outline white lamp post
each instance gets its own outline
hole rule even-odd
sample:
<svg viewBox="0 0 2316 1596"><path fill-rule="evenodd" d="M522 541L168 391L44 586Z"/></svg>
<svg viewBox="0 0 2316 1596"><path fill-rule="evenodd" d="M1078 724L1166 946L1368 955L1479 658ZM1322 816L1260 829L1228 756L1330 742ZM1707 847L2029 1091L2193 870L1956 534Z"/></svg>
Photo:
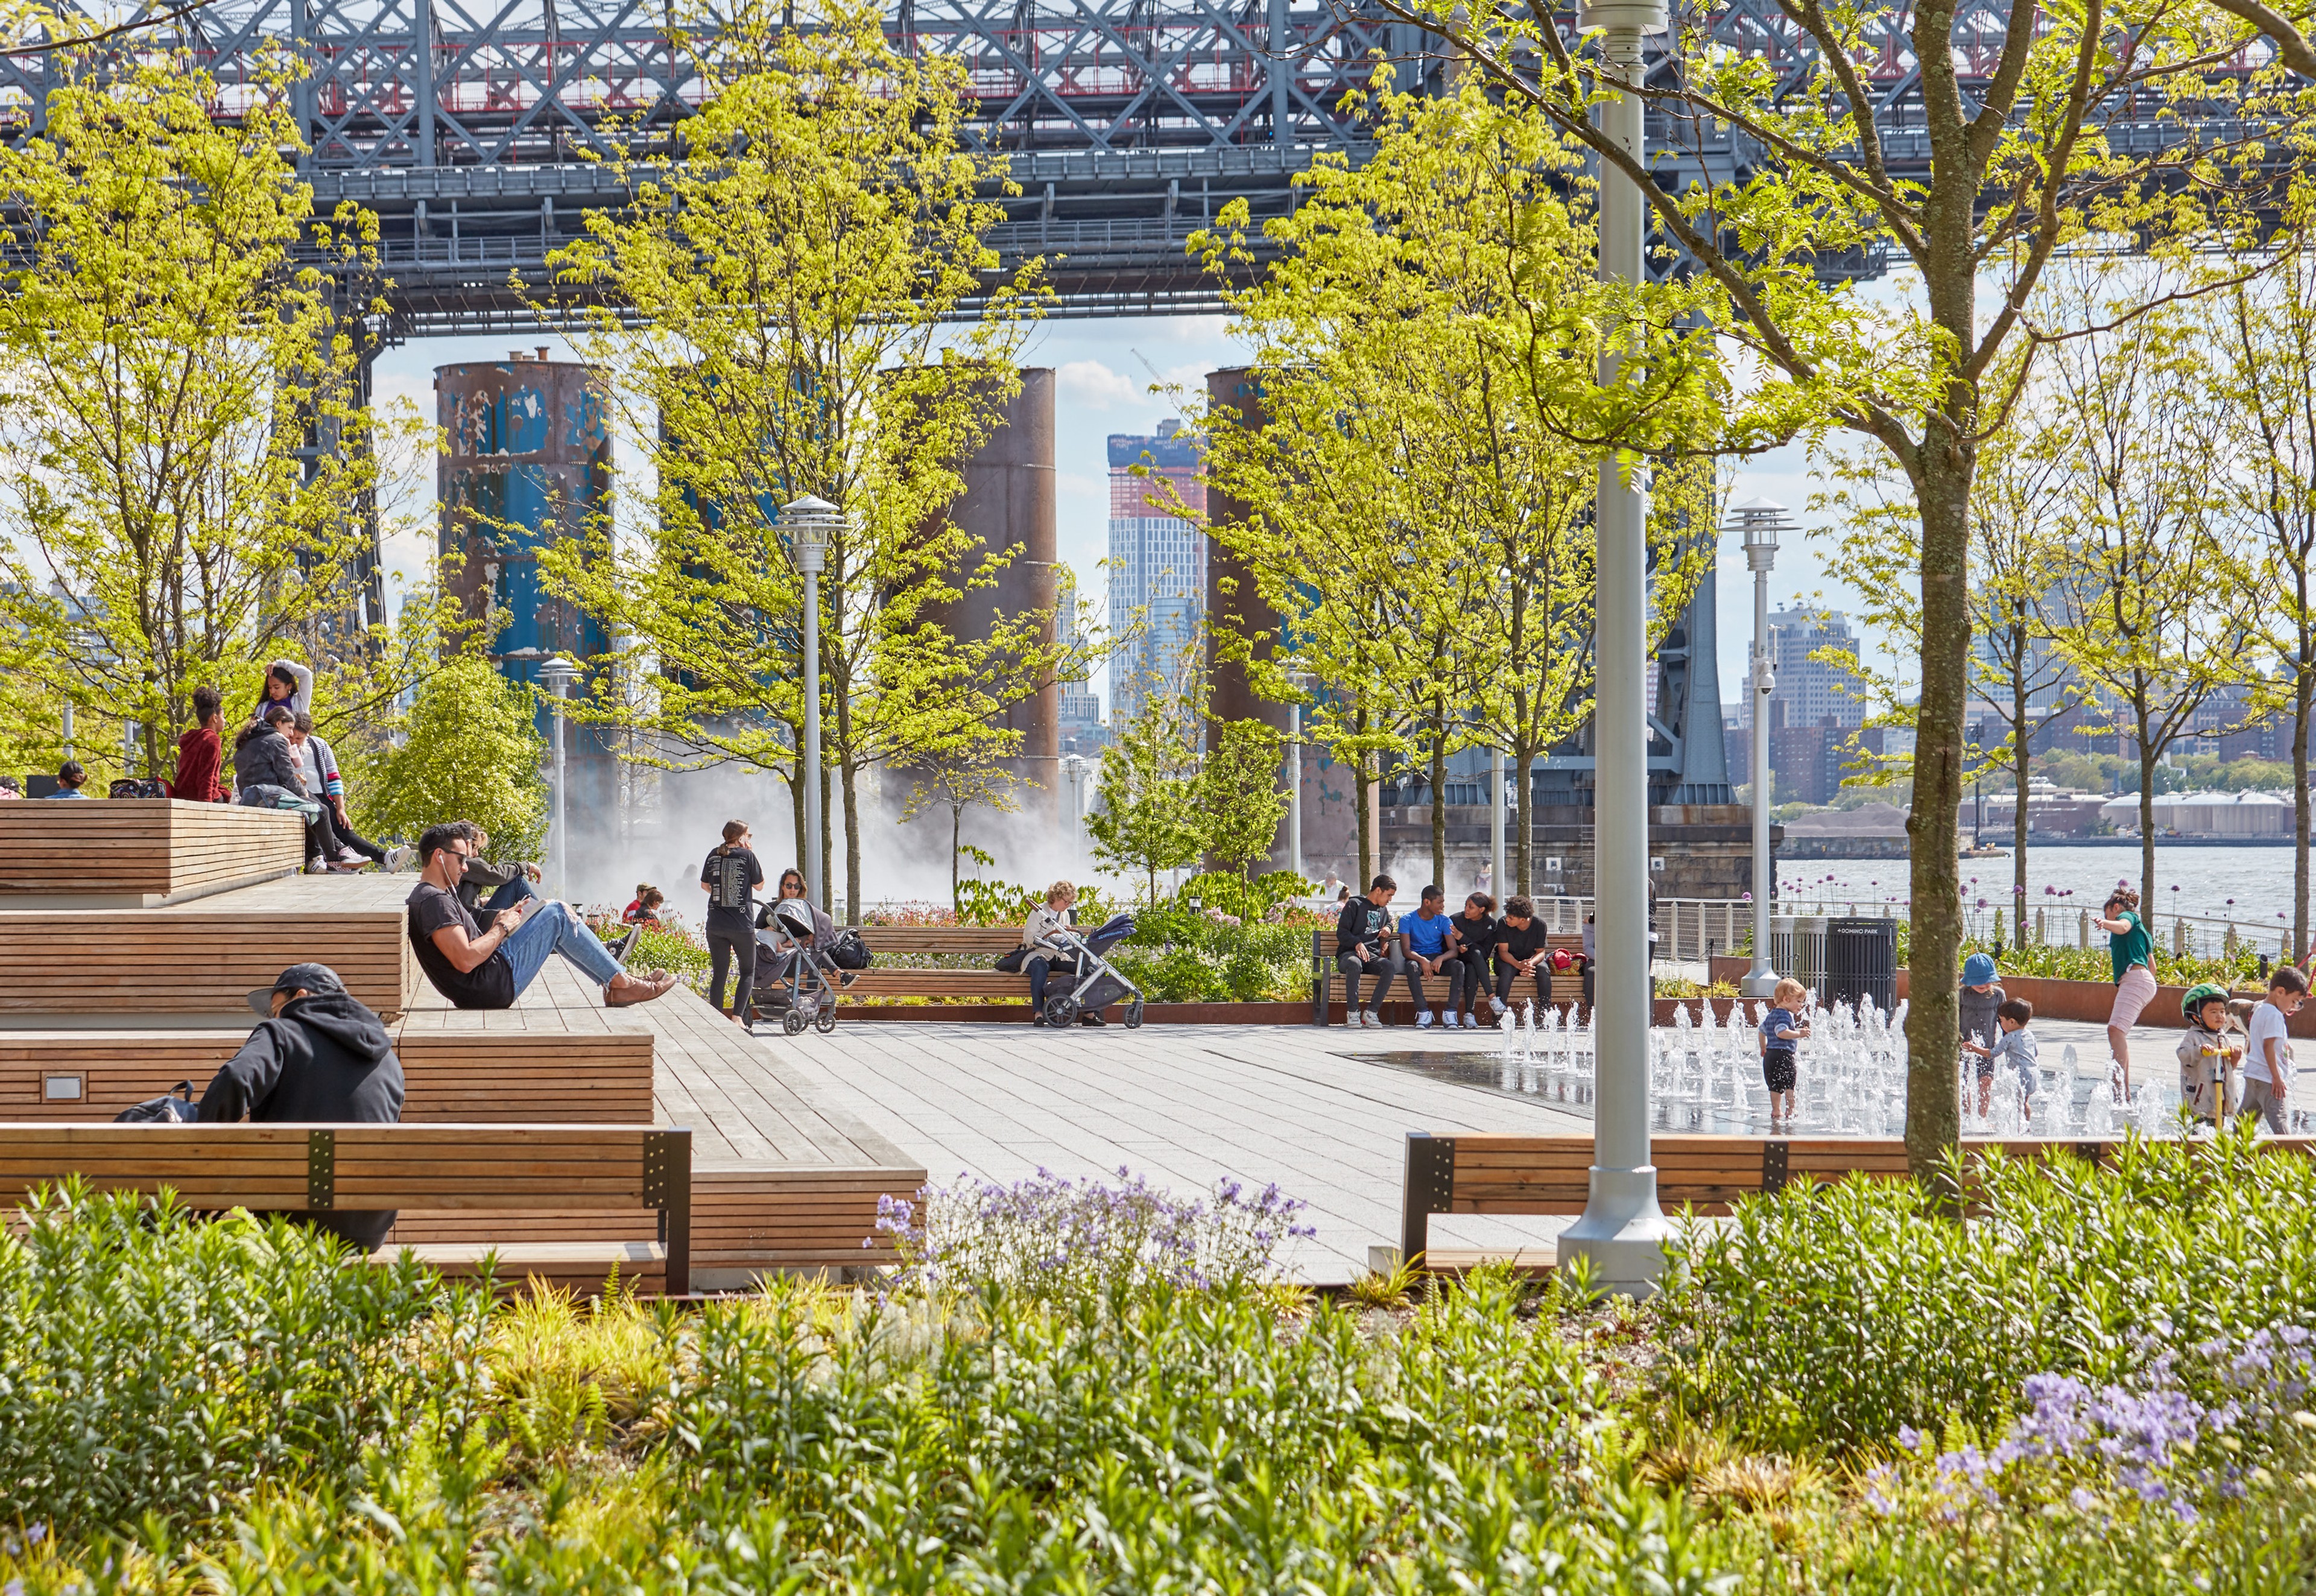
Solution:
<svg viewBox="0 0 2316 1596"><path fill-rule="evenodd" d="M1060 762L1072 796L1073 830L1072 869L1076 869L1083 855L1084 779L1087 762L1082 755L1073 753L1062 756Z"/></svg>
<svg viewBox="0 0 2316 1596"><path fill-rule="evenodd" d="M1594 757L1596 940L1595 1137L1586 1210L1558 1239L1556 1260L1563 1270L1581 1256L1605 1288L1637 1292L1650 1289L1661 1273L1668 1227L1659 1203L1649 1125L1649 1035L1651 1021L1646 737L1643 683L1646 663L1645 467L1637 457L1611 450L1600 460L1597 504ZM1665 31L1666 0L1590 0L1579 13L1581 27L1604 29L1603 67L1613 94L1599 105L1601 132L1635 162L1644 160L1643 105L1639 94L1643 34ZM1601 163L1598 274L1603 283L1633 285L1644 281L1645 201L1633 181ZM1619 387L1625 357L1615 327L1599 362L1602 387Z"/></svg>
<svg viewBox="0 0 2316 1596"><path fill-rule="evenodd" d="M808 896L826 911L831 902L821 863L826 849L820 793L821 755L818 643L818 583L832 535L842 523L842 513L836 505L807 495L782 507L779 523L789 535L792 557L805 582L803 638L806 712L805 775L807 857L802 866Z"/></svg>
<svg viewBox="0 0 2316 1596"><path fill-rule="evenodd" d="M1786 507L1764 498L1753 498L1732 506L1732 529L1739 531L1754 584L1754 623L1750 678L1751 701L1750 771L1753 845L1753 949L1751 967L1741 984L1741 994L1748 998L1772 998L1778 980L1770 958L1770 923L1773 880L1769 838L1770 763L1768 747L1768 706L1776 684L1768 636L1768 582L1781 530L1785 530Z"/></svg>
<svg viewBox="0 0 2316 1596"><path fill-rule="evenodd" d="M548 658L539 668L539 674L555 700L552 729L552 752L554 773L551 864L556 894L567 899L571 894L567 875L566 783L564 703L571 687L583 674L575 664L558 655Z"/></svg>

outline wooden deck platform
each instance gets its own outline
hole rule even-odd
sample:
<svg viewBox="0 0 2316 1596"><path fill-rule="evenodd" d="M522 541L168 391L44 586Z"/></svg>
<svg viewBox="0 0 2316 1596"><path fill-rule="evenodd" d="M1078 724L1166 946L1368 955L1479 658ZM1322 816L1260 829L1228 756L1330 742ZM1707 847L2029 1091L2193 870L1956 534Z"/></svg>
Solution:
<svg viewBox="0 0 2316 1596"><path fill-rule="evenodd" d="M62 802L21 802L0 805L0 905L10 907L147 908L193 899L298 873L303 865L303 824L292 814L230 806L159 799L90 799Z"/></svg>
<svg viewBox="0 0 2316 1596"><path fill-rule="evenodd" d="M783 1065L772 1039L753 1039L686 988L650 1003L611 1010L566 961L554 958L515 1008L499 1012L457 1011L424 986L399 1032L406 1045L452 1045L450 1038L601 1037L608 1047L623 1033L646 1032L653 1044L653 1120L692 1130L692 1266L694 1281L702 1289L735 1288L767 1271L833 1269L878 1262L886 1249L875 1224L880 1196L912 1198L926 1181L925 1169L858 1120L828 1104L802 1074ZM394 1236L437 1245L479 1239L482 1224L469 1215L406 1215ZM538 1217L530 1233L543 1240L583 1227L593 1235L624 1235L640 1217L575 1212Z"/></svg>
<svg viewBox="0 0 2316 1596"><path fill-rule="evenodd" d="M336 970L352 994L392 1021L424 984L404 935L403 902L414 878L361 874L289 877L155 908L0 908L0 966L10 976L0 987L0 1029L183 1028L207 1026L247 1028L246 992L271 985L289 964L316 960Z"/></svg>

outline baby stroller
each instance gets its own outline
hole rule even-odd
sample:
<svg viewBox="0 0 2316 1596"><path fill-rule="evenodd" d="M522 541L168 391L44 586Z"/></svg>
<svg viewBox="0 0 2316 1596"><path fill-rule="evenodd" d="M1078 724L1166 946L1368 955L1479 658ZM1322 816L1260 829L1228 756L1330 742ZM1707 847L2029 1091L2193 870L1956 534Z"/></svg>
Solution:
<svg viewBox="0 0 2316 1596"><path fill-rule="evenodd" d="M757 916L755 977L743 1013L751 1030L757 1020L778 1015L784 1035L796 1036L813 1025L823 1034L833 1033L836 1024L836 992L818 961L810 956L806 944L814 929L810 908L804 901L791 898L763 905Z"/></svg>
<svg viewBox="0 0 2316 1596"><path fill-rule="evenodd" d="M1125 1003L1124 1022L1128 1029L1138 1028L1143 1021L1145 1001L1138 988L1104 957L1108 951L1135 931L1135 923L1130 915L1119 913L1091 933L1082 936L1073 930L1057 932L1053 940L1076 955L1075 984L1068 992L1048 995L1043 1011L1048 1026L1066 1028L1074 1024L1081 1013L1096 1012L1114 1003Z"/></svg>

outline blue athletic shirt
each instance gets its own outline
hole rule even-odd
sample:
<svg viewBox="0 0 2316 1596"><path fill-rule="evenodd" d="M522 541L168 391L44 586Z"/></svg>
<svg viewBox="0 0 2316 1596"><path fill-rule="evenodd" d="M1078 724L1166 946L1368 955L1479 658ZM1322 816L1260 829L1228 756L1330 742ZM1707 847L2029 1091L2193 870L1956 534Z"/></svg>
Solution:
<svg viewBox="0 0 2316 1596"><path fill-rule="evenodd" d="M1405 938L1408 951L1427 958L1437 958L1445 951L1451 918L1444 914L1434 914L1427 919L1415 911L1401 917L1398 928Z"/></svg>
<svg viewBox="0 0 2316 1596"><path fill-rule="evenodd" d="M1781 1030L1799 1030L1797 1019L1794 1012L1782 1008L1772 1008L1759 1026L1765 1052L1795 1053L1797 1047L1797 1039L1778 1037Z"/></svg>

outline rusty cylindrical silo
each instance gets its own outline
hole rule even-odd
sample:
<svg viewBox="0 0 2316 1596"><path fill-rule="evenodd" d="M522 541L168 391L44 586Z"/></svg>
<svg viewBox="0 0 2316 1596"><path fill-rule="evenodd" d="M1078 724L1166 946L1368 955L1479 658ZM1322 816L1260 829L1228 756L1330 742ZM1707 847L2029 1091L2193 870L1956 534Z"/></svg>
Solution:
<svg viewBox="0 0 2316 1596"><path fill-rule="evenodd" d="M1268 658L1274 649L1279 617L1261 598L1252 569L1230 548L1227 536L1215 537L1211 530L1246 517L1248 507L1209 482L1207 497L1208 537L1206 601L1207 625L1207 658L1210 698L1207 737L1209 749L1217 745L1221 722L1254 718L1287 734L1292 720L1289 706L1259 696L1252 687L1245 666L1227 656L1218 645L1225 635L1253 638L1256 655ZM1255 432L1265 424L1259 374L1246 367L1210 371L1207 379L1210 409L1234 414L1241 427ZM1271 854L1276 868L1287 867L1284 822ZM1312 782L1305 782L1306 815L1313 799Z"/></svg>
<svg viewBox="0 0 2316 1596"><path fill-rule="evenodd" d="M545 590L538 560L541 548L583 536L591 522L609 512L611 478L607 387L601 372L583 363L551 361L542 347L533 354L512 351L505 361L446 365L436 369L437 416L448 446L438 465L439 550L445 558L445 582L469 618L500 609L507 624L486 642L487 652L510 681L532 684L543 660L558 654L583 664L608 651L608 636L600 620ZM616 807L616 769L609 744L596 728L574 725L566 728L570 814L575 834L611 822ZM543 709L538 723L543 736L550 728Z"/></svg>
<svg viewBox="0 0 2316 1596"><path fill-rule="evenodd" d="M1052 646L1058 571L1056 459L1056 372L1047 367L1020 370L1019 388L1004 409L1002 420L959 469L965 488L943 513L948 522L970 539L975 550L966 557L967 571L984 551L1011 554L992 585L968 590L940 617L954 636L985 641L999 617L1041 613L1040 642ZM1025 811L1038 815L1057 814L1059 685L1050 682L1004 710L994 723L1022 735L1012 767L1037 788L1021 794Z"/></svg>

